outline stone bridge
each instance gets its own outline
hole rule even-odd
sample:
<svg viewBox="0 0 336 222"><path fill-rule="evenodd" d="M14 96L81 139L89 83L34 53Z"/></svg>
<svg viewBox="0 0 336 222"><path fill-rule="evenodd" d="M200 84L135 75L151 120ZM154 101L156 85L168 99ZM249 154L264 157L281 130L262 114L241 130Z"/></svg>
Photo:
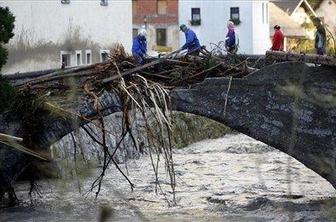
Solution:
<svg viewBox="0 0 336 222"><path fill-rule="evenodd" d="M172 106L174 110L201 115L225 124L238 131L265 143L293 157L320 175L332 184L336 188L336 69L325 66L312 66L299 62L285 62L266 67L243 78L211 78L188 89L175 89L170 92L172 100ZM72 131L76 126L71 119L50 116L46 113L41 113L42 120L37 133L31 135L34 147L48 147ZM20 174L30 163L32 157L15 150L1 148L0 153L0 175L3 192L7 190ZM121 102L119 97L112 93L104 93L101 97L102 111L105 116L112 113L121 111ZM7 133L17 136L22 136L21 123L15 119L5 119L0 116L0 133ZM76 111L87 117L97 115L92 103L85 103L78 107ZM85 124L84 120L76 124Z"/></svg>

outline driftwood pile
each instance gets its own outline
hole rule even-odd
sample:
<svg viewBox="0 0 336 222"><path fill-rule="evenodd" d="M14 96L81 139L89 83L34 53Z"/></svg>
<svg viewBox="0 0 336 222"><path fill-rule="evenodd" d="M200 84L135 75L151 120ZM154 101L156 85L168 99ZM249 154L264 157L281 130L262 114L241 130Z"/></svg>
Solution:
<svg viewBox="0 0 336 222"><path fill-rule="evenodd" d="M66 91L70 89L74 89L73 85L75 84L77 89L84 89L84 85L90 85L90 89L99 91L106 87L109 88L113 85L120 83L121 77L127 82L131 81L135 75L139 75L148 80L158 83L164 88L169 89L176 87L184 87L202 81L208 77L223 77L227 76L242 77L256 70L256 67L260 68L263 63L264 58L251 58L244 56L230 55L232 56L217 56L203 48L199 56L183 56L169 57L165 56L157 58L147 58L145 65L136 65L132 57L126 54L122 46L118 46L113 51L108 61L83 67L61 70L26 81L15 84L18 90L28 90L36 92L45 91Z"/></svg>
<svg viewBox="0 0 336 222"><path fill-rule="evenodd" d="M226 55L210 52L203 47L199 56L193 56L189 55L181 56L164 56L156 58L148 58L145 64L141 65L136 65L132 57L126 54L122 45L117 45L112 51L109 60L105 62L77 68L71 68L63 70L59 70L27 81L23 81L14 84L20 90L29 88L29 90L38 91L66 90L70 89L74 90L74 83L77 89L84 89L85 84L92 85L92 89L101 90L108 85L119 84L121 77L127 81L131 80L133 76L140 75L148 80L158 83L165 88L169 89L177 87L184 87L202 81L208 77L223 77L232 76L238 78L243 77L254 71L267 65L285 61L302 61L302 62L336 66L336 57L275 51L267 51L265 56L230 55Z"/></svg>

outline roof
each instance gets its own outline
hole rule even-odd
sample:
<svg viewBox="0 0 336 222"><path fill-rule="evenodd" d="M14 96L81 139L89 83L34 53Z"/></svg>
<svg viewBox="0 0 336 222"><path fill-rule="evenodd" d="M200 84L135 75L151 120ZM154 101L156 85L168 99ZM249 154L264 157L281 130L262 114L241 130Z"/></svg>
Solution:
<svg viewBox="0 0 336 222"><path fill-rule="evenodd" d="M303 4L305 4L306 8L310 11L311 15L312 13L315 17L316 15L316 14L314 10L306 0L272 0L272 4L273 3L285 12L289 14L290 15L292 15L296 10L298 8Z"/></svg>
<svg viewBox="0 0 336 222"><path fill-rule="evenodd" d="M291 15L302 1L303 0L275 0L271 2L274 4L285 12L286 12L290 15Z"/></svg>
<svg viewBox="0 0 336 222"><path fill-rule="evenodd" d="M280 26L282 31L286 37L293 37L302 38L306 37L306 30L302 27L298 23L294 21L292 17L275 4L271 3L269 4L270 16L270 32L272 36L273 32L273 28L276 24Z"/></svg>

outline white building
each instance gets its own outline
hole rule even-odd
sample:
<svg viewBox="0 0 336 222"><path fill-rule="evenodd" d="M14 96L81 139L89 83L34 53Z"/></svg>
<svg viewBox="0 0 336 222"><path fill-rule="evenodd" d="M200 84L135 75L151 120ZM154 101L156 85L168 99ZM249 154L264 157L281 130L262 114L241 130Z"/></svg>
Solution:
<svg viewBox="0 0 336 222"><path fill-rule="evenodd" d="M5 74L59 68L64 64L67 67L94 63L105 60L108 53L115 43L119 43L123 44L126 50L130 51L132 39L132 4L131 0L92 0L88 1L78 0L27 0L23 1L19 0L0 0L0 6L9 8L16 18L14 31L15 35L10 41L7 46L9 55L7 63L1 72Z"/></svg>
<svg viewBox="0 0 336 222"><path fill-rule="evenodd" d="M224 40L227 33L227 21L231 19L241 23L235 27L238 32L240 45L238 53L251 54L263 54L270 48L269 17L269 0L237 0L227 1L209 0L205 1L193 0L183 1L183 0L179 2L179 23L189 25L196 33L200 41L201 45L205 45L210 48L211 43L217 43ZM180 38L181 45L186 41L183 33L181 33Z"/></svg>

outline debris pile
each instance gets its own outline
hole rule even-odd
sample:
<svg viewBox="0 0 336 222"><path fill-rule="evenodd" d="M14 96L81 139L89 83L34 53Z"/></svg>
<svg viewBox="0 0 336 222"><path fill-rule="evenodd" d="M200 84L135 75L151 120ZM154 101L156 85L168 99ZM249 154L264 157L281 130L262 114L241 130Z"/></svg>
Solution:
<svg viewBox="0 0 336 222"><path fill-rule="evenodd" d="M137 66L131 56L127 55L121 45L116 45L110 56L108 61L83 67L66 69L54 72L22 83L16 84L19 90L30 88L28 90L41 91L59 90L64 91L74 88L72 84L77 84L82 89L84 89L84 85L88 84L99 91L104 88L109 88L119 84L122 76L126 83L134 81L134 76L139 75L146 79L160 84L163 88L170 89L176 87L184 87L204 80L204 78L233 76L238 78L246 75L256 70L264 65L264 57L251 57L236 55L231 55L227 56L215 54L204 49L203 47L199 56L164 56L156 58L148 58L144 65Z"/></svg>

